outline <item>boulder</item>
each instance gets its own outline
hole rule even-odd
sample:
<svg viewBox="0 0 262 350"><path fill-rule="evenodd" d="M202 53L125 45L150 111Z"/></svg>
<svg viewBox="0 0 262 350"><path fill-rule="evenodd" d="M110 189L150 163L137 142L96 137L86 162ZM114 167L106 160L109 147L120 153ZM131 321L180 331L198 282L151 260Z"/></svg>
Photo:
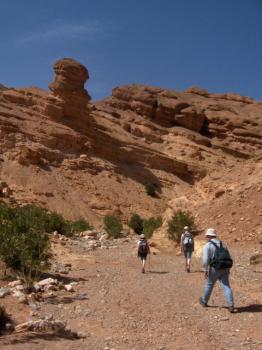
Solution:
<svg viewBox="0 0 262 350"><path fill-rule="evenodd" d="M20 280L14 280L16 281L9 282L8 285L10 288L16 287L22 285L22 281Z"/></svg>
<svg viewBox="0 0 262 350"><path fill-rule="evenodd" d="M3 298L8 295L11 294L11 290L8 288L0 288L0 298Z"/></svg>
<svg viewBox="0 0 262 350"><path fill-rule="evenodd" d="M58 281L55 279L51 278L47 278L47 279L42 280L37 283L41 286L43 286L48 284L52 284L57 285Z"/></svg>

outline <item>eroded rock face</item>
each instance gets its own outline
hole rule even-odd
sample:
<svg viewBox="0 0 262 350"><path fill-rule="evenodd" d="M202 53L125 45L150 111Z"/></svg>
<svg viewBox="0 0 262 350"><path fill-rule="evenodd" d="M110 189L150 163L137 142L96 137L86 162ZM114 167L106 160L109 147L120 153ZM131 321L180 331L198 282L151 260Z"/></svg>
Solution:
<svg viewBox="0 0 262 350"><path fill-rule="evenodd" d="M89 78L88 70L80 63L70 58L65 58L56 62L54 66L55 76L55 80L48 86L52 92L50 96L45 110L47 114L58 119L65 117L69 117L78 118L84 115L87 111L87 105L91 98L86 90L85 91L84 84Z"/></svg>
<svg viewBox="0 0 262 350"><path fill-rule="evenodd" d="M112 94L112 98L107 100L111 105L118 108L126 110L131 110L160 125L166 127L172 127L176 125L182 126L195 131L200 131L204 124L205 116L202 110L195 106L191 106L179 93L163 89L140 85L127 85L129 86L124 86L113 89Z"/></svg>
<svg viewBox="0 0 262 350"><path fill-rule="evenodd" d="M88 77L88 70L73 59L63 59L55 63L55 79L50 85L51 93L35 87L15 89L0 89L0 179L9 186L0 186L1 201L15 200L18 204L39 203L48 209L60 212L70 219L89 218L93 224L105 215L116 211L128 221L134 211L146 218L163 214L164 222L167 213L172 214L176 206L198 212L203 202L203 218L210 217L209 209L215 204L225 200L238 203L239 194L234 195L235 188L242 188L247 178L261 178L258 165L254 164L254 171L247 168L252 159L260 159L262 140L262 121L261 117L262 103L234 94L212 94L197 87L181 92L140 85L131 85L115 88L111 97L92 104L84 85ZM156 185L159 197L152 200L146 193L145 186L148 182ZM259 193L254 190L247 204ZM184 208L182 198L188 199ZM222 209L216 207L214 213ZM241 169L235 171L237 164ZM180 199L175 203L169 201Z"/></svg>
<svg viewBox="0 0 262 350"><path fill-rule="evenodd" d="M210 139L210 146L221 149L224 152L237 157L247 158L255 152L258 152L262 145L261 122L261 110L262 106L261 102L256 102L251 98L232 93L224 94L218 94L210 93L206 90L197 87L193 87L181 92L141 85L131 85L123 86L113 89L111 97L105 100L105 104L110 108L114 108L114 111L119 115L134 113L142 117L143 119L162 127L169 133L171 129L182 127ZM138 128L126 123L125 130L129 129L131 133L145 135Z"/></svg>

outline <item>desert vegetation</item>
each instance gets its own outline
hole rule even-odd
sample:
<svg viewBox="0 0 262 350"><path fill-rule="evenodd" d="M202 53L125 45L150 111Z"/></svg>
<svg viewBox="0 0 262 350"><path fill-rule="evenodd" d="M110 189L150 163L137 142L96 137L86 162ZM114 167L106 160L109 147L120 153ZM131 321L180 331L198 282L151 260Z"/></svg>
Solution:
<svg viewBox="0 0 262 350"><path fill-rule="evenodd" d="M193 232L197 229L196 228L194 217L189 211L186 211L178 210L173 216L171 220L168 223L168 238L177 242L180 242L182 232L184 227L188 225L190 232L195 233Z"/></svg>
<svg viewBox="0 0 262 350"><path fill-rule="evenodd" d="M117 238L121 236L121 232L123 228L121 221L119 217L115 215L106 215L104 218L104 226L106 231L110 237Z"/></svg>
<svg viewBox="0 0 262 350"><path fill-rule="evenodd" d="M157 218L152 217L148 219L144 219L140 217L140 215L136 214L133 214L128 223L129 227L133 229L135 233L140 234L144 234L146 238L151 238L155 230L162 226L162 218L160 217L155 217Z"/></svg>
<svg viewBox="0 0 262 350"><path fill-rule="evenodd" d="M83 219L76 221L66 221L63 216L55 212L48 213L47 211L35 205L17 206L15 207L4 204L0 204L0 238L1 242L0 249L0 256L8 268L10 268L21 276L30 285L34 279L38 276L41 271L45 271L49 266L49 260L51 256L50 240L48 234L55 231L64 235L71 235L75 232L79 232L86 229L90 228L90 225Z"/></svg>

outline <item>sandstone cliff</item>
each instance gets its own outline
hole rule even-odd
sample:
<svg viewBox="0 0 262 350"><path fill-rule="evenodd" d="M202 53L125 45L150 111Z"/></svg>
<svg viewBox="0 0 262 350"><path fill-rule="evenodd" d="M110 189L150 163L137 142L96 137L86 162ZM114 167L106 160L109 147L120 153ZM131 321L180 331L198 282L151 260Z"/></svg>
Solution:
<svg viewBox="0 0 262 350"><path fill-rule="evenodd" d="M209 225L205 220L206 216L214 217L212 210L222 210L224 202L238 197L245 185L249 184L251 193L257 193L252 210L259 200L257 189L261 188L261 168L258 160L261 154L262 136L262 103L234 94L211 94L204 90L196 87L180 92L140 85L131 85L114 88L111 97L93 104L84 86L89 77L87 69L75 60L66 58L54 63L55 78L50 85L50 92L35 87L19 89L0 87L0 178L10 190L4 197L21 204L32 202L39 203L49 209L61 212L69 218L84 217L94 223L100 222L104 214L112 212L118 213L126 221L134 211L146 217L162 214L167 218L176 207L185 207L193 211L202 225ZM154 183L158 192L158 198L149 197L144 190L145 183ZM247 227L252 226L252 219Z"/></svg>

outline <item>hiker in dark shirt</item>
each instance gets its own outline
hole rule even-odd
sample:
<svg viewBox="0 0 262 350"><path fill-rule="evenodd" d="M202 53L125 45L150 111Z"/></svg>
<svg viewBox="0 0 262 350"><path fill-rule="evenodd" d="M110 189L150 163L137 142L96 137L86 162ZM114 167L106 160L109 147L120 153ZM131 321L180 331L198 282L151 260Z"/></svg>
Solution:
<svg viewBox="0 0 262 350"><path fill-rule="evenodd" d="M149 245L146 239L144 234L141 234L140 237L140 239L137 244L138 244L138 248L137 252L138 258L142 259L141 260L142 266L142 273L145 273L145 267L147 256L149 253L150 255L150 250Z"/></svg>
<svg viewBox="0 0 262 350"><path fill-rule="evenodd" d="M192 254L194 250L194 240L193 235L189 232L189 228L190 227L186 226L184 227L184 231L181 236L181 240L180 244L181 250L184 254L185 258L185 267L187 272L190 272L191 262Z"/></svg>

